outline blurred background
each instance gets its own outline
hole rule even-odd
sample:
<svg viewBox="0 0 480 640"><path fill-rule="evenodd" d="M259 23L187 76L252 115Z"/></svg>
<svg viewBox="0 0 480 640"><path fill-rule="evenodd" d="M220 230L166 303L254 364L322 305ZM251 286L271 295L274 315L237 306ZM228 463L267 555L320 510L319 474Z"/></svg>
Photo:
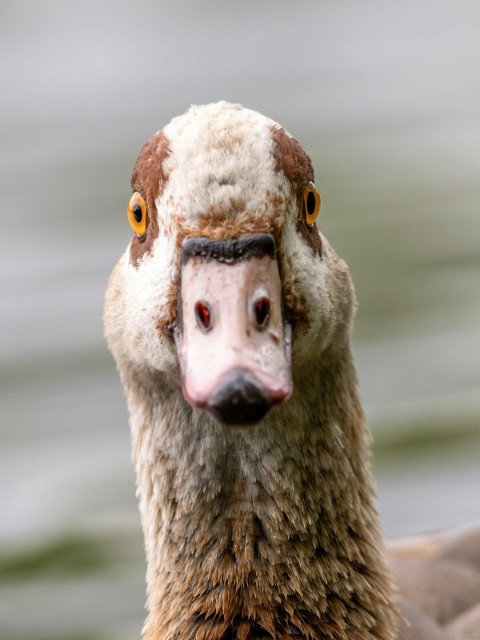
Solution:
<svg viewBox="0 0 480 640"><path fill-rule="evenodd" d="M280 122L301 142L312 157L323 202L320 227L351 267L360 303L354 341L365 406L375 437L375 468L383 527L388 536L422 532L480 518L480 222L480 5L477 0L405 0L401 3L349 0L200 2L86 0L82 2L2 0L0 7L0 180L3 228L0 238L0 639L11 640L101 640L138 638L145 612L143 543L135 499L126 410L119 381L102 337L102 303L109 272L131 238L125 210L130 194L130 173L142 144L157 130L192 104L228 99L263 112Z"/></svg>

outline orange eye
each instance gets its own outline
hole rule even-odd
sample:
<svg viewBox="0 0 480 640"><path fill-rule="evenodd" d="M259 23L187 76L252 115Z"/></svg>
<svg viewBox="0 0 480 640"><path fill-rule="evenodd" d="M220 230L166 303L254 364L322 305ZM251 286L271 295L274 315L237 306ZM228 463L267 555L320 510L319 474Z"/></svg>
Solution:
<svg viewBox="0 0 480 640"><path fill-rule="evenodd" d="M312 226L317 218L320 210L321 201L319 193L313 182L310 182L305 186L303 196L304 200L304 204L305 218L307 225Z"/></svg>
<svg viewBox="0 0 480 640"><path fill-rule="evenodd" d="M146 231L146 203L140 193L134 192L128 204L127 213L129 222L133 230L138 237L142 237Z"/></svg>

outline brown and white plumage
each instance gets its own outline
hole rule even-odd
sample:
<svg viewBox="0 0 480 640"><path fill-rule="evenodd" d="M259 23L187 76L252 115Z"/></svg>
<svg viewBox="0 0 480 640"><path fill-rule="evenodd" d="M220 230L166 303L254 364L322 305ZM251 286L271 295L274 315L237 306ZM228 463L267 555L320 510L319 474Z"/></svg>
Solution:
<svg viewBox="0 0 480 640"><path fill-rule="evenodd" d="M144 631L144 639L298 638L379 640L437 638L401 628L375 509L369 463L369 437L358 393L350 341L355 302L349 271L317 229L305 223L303 192L314 176L310 160L298 143L276 123L255 112L225 102L190 109L159 132L143 147L133 172L132 186L146 201L147 226L144 235L134 238L112 274L106 298L105 317L106 335L126 390L148 567L148 616ZM212 307L214 321L224 321L221 337L204 336L191 318L195 302L185 265L185 247L191 239L207 239L217 246L257 234L271 239L275 247L274 270L258 284L254 279L255 258L248 259L248 269L233 278L235 266L214 259L194 256L192 269ZM234 429L221 424L209 397L231 371L243 370L267 394L270 411L254 425ZM273 327L248 327L251 317L234 318L231 311L251 302L259 291L284 318ZM273 401L269 352L286 362L280 351L289 340L287 326L292 329L291 373L293 393L286 389ZM248 339L258 339L253 348L238 348L232 326L241 326ZM197 344L200 355L210 339L208 357L188 360L189 344ZM213 378L198 393L189 391L192 384L202 385L201 367ZM275 273L280 274L280 301L271 289ZM223 273L229 286L219 287L211 281ZM414 605L403 599L400 607L408 613ZM414 625L426 624L422 617L414 614ZM230 289L235 289L236 302L229 304Z"/></svg>

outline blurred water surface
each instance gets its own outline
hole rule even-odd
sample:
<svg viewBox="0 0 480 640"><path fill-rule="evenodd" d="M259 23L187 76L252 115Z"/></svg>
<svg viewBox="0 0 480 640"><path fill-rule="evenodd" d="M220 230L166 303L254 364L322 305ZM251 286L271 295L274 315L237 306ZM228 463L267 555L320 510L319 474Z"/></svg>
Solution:
<svg viewBox="0 0 480 640"><path fill-rule="evenodd" d="M103 296L109 272L130 239L125 214L131 168L144 140L191 104L227 99L259 110L278 120L300 140L312 157L324 205L319 225L352 269L359 301L355 346L366 409L376 436L376 468L379 485L379 507L387 535L399 535L463 522L479 517L480 394L480 262L478 208L480 197L480 4L466 1L344 2L245 2L236 6L218 1L186 2L5 2L0 6L0 182L2 199L0 353L0 638L11 640L138 638L144 611L143 554L130 457L127 418L120 385L103 341L101 320Z"/></svg>

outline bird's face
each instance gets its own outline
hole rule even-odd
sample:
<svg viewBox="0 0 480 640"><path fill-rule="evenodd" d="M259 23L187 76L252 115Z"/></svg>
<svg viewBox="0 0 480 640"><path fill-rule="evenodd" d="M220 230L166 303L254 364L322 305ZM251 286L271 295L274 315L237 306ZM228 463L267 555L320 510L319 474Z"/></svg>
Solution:
<svg viewBox="0 0 480 640"><path fill-rule="evenodd" d="M181 381L184 396L191 405L209 410L220 422L235 425L256 424L272 406L284 402L292 393L291 333L293 328L293 365L328 343L336 322L334 278L330 257L335 256L314 225L321 201L314 184L311 162L299 144L274 122L255 112L233 105L223 103L192 108L155 135L142 149L132 176L133 193L127 212L135 235L113 275L105 313L107 338L117 360L127 360L135 366L162 371Z"/></svg>

